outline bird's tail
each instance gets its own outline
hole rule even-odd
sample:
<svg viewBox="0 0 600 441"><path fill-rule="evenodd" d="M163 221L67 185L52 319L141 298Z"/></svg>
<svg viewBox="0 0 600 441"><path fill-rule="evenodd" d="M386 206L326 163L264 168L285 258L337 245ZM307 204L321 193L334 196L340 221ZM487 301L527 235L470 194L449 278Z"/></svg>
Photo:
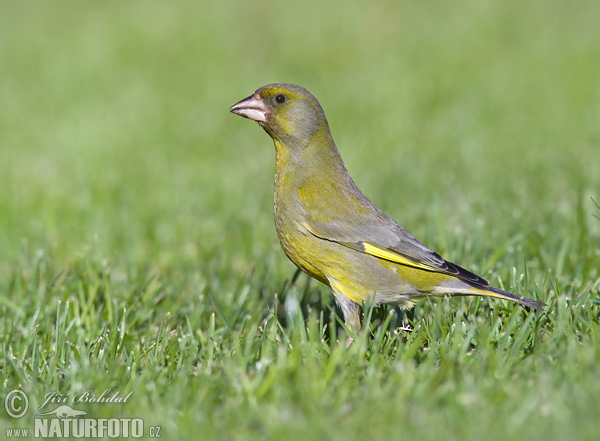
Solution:
<svg viewBox="0 0 600 441"><path fill-rule="evenodd" d="M536 301L525 297L516 295L512 293L504 291L494 287L490 286L485 286L483 289L478 287L474 289L480 294L492 297L511 301L522 305L530 308L543 310L546 304L540 301Z"/></svg>

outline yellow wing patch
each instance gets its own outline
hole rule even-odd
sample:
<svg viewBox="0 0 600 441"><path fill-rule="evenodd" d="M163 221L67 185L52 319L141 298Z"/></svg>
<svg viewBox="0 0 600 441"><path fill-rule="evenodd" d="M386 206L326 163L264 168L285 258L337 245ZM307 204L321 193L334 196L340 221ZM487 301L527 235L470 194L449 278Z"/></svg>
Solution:
<svg viewBox="0 0 600 441"><path fill-rule="evenodd" d="M423 270L440 273L444 273L440 269L430 265L414 262L395 252L383 249L368 242L359 242L363 247L366 254L403 265ZM301 223L312 235L328 240L332 240L327 238L325 235L319 234L307 223ZM333 241L349 247L358 251L364 251L357 247L358 243L354 244L341 241L333 240Z"/></svg>
<svg viewBox="0 0 600 441"><path fill-rule="evenodd" d="M403 265L425 270L439 272L439 269L428 265L414 262L398 254L391 251L380 248L370 243L366 242L362 242L365 252L366 253L379 258L398 263Z"/></svg>

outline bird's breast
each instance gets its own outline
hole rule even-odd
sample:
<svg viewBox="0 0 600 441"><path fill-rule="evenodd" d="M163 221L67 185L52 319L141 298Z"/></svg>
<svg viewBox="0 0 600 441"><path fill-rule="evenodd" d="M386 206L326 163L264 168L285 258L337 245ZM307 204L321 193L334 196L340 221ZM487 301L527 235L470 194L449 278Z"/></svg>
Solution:
<svg viewBox="0 0 600 441"><path fill-rule="evenodd" d="M327 284L325 276L319 268L318 261L315 257L315 253L318 253L318 239L312 235L303 225L305 213L298 196L298 186L294 176L287 173L281 173L279 168L275 177L274 200L274 218L277 235L284 252L291 261L303 271Z"/></svg>

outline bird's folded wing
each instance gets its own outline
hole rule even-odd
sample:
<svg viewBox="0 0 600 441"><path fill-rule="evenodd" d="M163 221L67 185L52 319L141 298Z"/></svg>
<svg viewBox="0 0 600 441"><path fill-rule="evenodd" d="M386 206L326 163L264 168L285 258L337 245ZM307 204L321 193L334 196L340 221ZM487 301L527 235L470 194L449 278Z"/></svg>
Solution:
<svg viewBox="0 0 600 441"><path fill-rule="evenodd" d="M303 222L304 227L313 235L322 239L338 243L360 252L388 261L426 271L438 272L456 277L466 282L484 287L489 284L486 280L444 259L439 255L425 246L401 226L395 223L378 225L354 225L342 224L339 220L326 224L311 222Z"/></svg>

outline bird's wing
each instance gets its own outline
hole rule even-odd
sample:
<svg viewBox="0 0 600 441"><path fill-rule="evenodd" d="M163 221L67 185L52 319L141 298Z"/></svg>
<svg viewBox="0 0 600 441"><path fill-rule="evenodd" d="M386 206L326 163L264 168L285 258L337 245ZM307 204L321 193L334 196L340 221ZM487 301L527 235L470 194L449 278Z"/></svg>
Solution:
<svg viewBox="0 0 600 441"><path fill-rule="evenodd" d="M483 287L489 286L487 281L473 273L445 260L439 255L424 245L401 226L389 218L389 222L362 224L343 224L337 220L326 224L307 220L302 224L313 235L322 239L338 243L360 252L402 265L409 266L419 270L443 273L456 277L468 283Z"/></svg>

